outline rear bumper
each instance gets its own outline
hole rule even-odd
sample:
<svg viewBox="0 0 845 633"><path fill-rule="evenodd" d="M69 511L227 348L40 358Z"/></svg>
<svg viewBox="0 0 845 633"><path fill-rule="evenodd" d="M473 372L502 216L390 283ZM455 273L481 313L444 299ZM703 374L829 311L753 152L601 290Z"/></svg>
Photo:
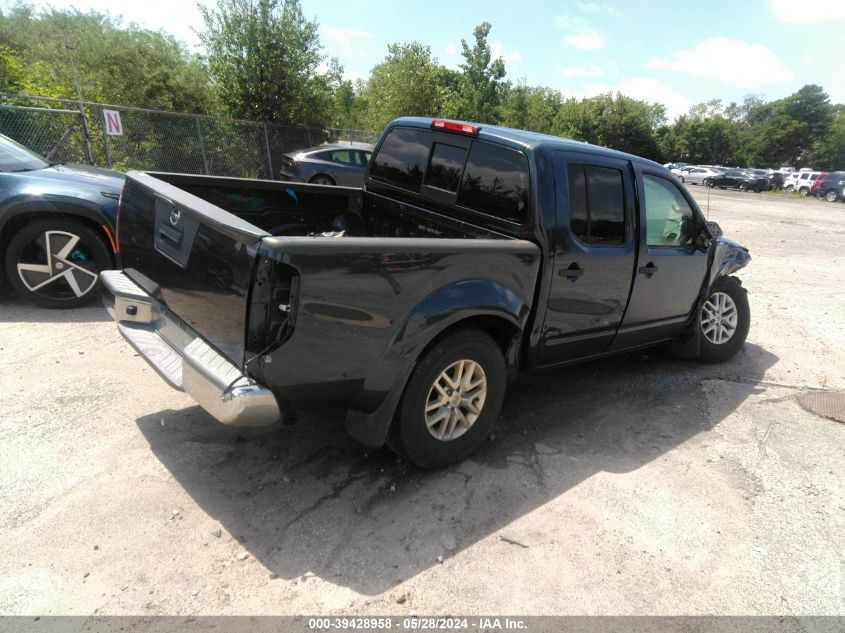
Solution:
<svg viewBox="0 0 845 633"><path fill-rule="evenodd" d="M103 271L100 276L105 308L118 324L119 332L171 387L187 393L204 409L223 424L238 426L263 426L277 421L280 417L278 404L274 395L271 391L243 374L241 370L211 347L205 340L175 322L155 299L126 276L121 270Z"/></svg>

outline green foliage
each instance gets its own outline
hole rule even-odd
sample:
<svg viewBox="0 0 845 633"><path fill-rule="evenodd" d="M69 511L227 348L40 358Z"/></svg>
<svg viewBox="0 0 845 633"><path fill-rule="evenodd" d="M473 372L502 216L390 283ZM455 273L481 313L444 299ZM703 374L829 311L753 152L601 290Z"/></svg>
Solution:
<svg viewBox="0 0 845 633"><path fill-rule="evenodd" d="M502 58L492 59L491 49L487 41L492 25L486 21L474 29L474 43L471 48L466 40L462 40L462 55L465 61L460 65L461 73L458 82L459 89L453 96L450 107L457 118L484 123L496 123L499 119L499 106L504 86L502 80L507 72Z"/></svg>
<svg viewBox="0 0 845 633"><path fill-rule="evenodd" d="M51 8L38 11L32 6L18 4L0 15L0 54L5 71L0 79L1 89L50 96L76 98L65 40L71 45L84 100L195 112L208 111L211 105L207 72L201 59L191 54L169 34L142 29L133 24L123 26L120 20L99 12L83 13L74 9L63 11ZM14 68L18 68L18 79L14 78Z"/></svg>
<svg viewBox="0 0 845 633"><path fill-rule="evenodd" d="M449 92L448 88L440 83L449 77L441 71L436 59L432 57L430 48L418 42L407 44L388 44L388 54L382 62L373 68L365 89L366 111L364 120L369 130L380 130L392 120L401 116L432 116L440 113L442 103Z"/></svg>
<svg viewBox="0 0 845 633"><path fill-rule="evenodd" d="M808 154L808 163L819 169L828 171L845 170L845 107L839 105L825 134L817 140L815 144Z"/></svg>
<svg viewBox="0 0 845 633"><path fill-rule="evenodd" d="M342 72L337 60L329 60L327 71L319 72L326 59L321 53L317 22L305 18L298 0L218 0L216 8L200 7L205 23L205 30L199 35L207 51L209 69L214 81L213 87L226 113L232 116L294 125L305 124L326 124L330 118Z"/></svg>

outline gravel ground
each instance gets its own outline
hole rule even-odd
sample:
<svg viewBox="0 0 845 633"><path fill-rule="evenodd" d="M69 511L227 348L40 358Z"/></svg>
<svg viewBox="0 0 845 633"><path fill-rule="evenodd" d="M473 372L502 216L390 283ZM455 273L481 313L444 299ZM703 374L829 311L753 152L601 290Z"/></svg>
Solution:
<svg viewBox="0 0 845 633"><path fill-rule="evenodd" d="M795 397L811 389L845 389L845 204L711 190L708 213L729 235L749 247L754 259L741 275L750 296L753 317L748 342L736 359L719 367L688 363L654 352L633 354L522 379L510 392L496 435L475 457L456 467L428 474L411 469L386 451L368 451L347 437L341 426L343 412L330 409L302 413L296 425L242 431L217 424L183 394L170 390L121 338L101 307L53 313L0 294L0 614L474 614L845 614L845 425L804 412ZM690 188L705 208L707 190Z"/></svg>

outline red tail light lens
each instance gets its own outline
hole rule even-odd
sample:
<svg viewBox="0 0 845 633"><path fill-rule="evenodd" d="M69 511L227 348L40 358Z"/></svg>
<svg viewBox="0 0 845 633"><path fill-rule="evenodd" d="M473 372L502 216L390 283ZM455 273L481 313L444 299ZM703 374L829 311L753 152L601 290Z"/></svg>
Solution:
<svg viewBox="0 0 845 633"><path fill-rule="evenodd" d="M456 121L442 120L433 120L431 124L432 128L472 135L474 136L478 135L480 128L479 126L464 123Z"/></svg>

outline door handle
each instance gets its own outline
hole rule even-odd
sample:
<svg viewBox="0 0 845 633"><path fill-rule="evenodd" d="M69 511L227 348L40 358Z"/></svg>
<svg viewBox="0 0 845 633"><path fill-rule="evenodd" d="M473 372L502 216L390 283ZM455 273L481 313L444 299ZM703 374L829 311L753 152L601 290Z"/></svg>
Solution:
<svg viewBox="0 0 845 633"><path fill-rule="evenodd" d="M581 276L587 271L579 267L577 263L572 263L568 268L564 269L560 269L558 272L559 276L565 277L571 282L573 283Z"/></svg>
<svg viewBox="0 0 845 633"><path fill-rule="evenodd" d="M642 274L649 278L658 270L658 267L653 264L653 262L649 262L646 266L641 267L638 269L638 273Z"/></svg>

